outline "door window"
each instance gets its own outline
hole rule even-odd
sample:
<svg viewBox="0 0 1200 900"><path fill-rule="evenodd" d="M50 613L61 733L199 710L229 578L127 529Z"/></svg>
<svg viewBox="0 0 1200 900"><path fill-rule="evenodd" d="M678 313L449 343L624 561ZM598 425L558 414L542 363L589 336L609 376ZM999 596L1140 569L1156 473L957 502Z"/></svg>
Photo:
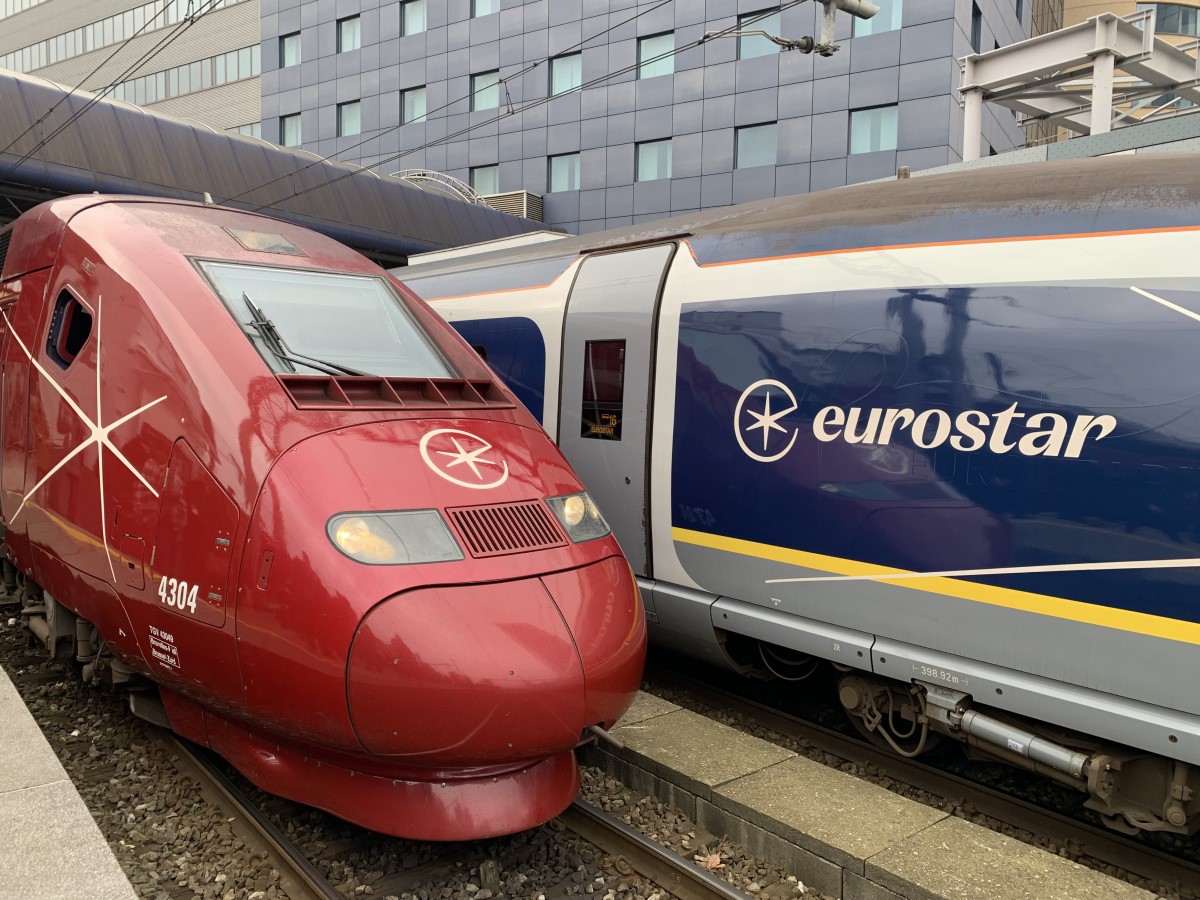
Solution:
<svg viewBox="0 0 1200 900"><path fill-rule="evenodd" d="M621 428L623 405L625 350L625 340L594 340L585 342L584 377L581 417L581 438L621 441Z"/></svg>

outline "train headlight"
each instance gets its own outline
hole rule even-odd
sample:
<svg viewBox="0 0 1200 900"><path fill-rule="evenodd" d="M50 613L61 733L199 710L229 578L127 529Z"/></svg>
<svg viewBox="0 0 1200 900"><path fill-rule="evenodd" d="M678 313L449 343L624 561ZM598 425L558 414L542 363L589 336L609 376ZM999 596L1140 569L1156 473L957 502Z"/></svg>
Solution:
<svg viewBox="0 0 1200 900"><path fill-rule="evenodd" d="M547 499L548 503L573 542L580 543L596 539L610 534L611 530L595 503L586 491Z"/></svg>
<svg viewBox="0 0 1200 900"><path fill-rule="evenodd" d="M439 512L434 509L373 513L351 513L335 516L327 523L327 534L334 545L347 556L361 563L375 565L397 565L460 560L465 557Z"/></svg>

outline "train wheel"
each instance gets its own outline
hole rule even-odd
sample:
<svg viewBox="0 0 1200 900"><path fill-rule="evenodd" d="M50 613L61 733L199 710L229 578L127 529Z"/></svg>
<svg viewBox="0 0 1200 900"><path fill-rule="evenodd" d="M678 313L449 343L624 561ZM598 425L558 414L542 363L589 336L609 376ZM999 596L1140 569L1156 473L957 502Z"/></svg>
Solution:
<svg viewBox="0 0 1200 900"><path fill-rule="evenodd" d="M777 645L766 643L759 641L758 646L759 655L765 668L777 679L793 682L805 680L814 674L820 666L820 660L807 654L799 653Z"/></svg>
<svg viewBox="0 0 1200 900"><path fill-rule="evenodd" d="M915 694L882 681L869 680L858 674L843 677L839 685L839 698L853 726L871 744L884 751L911 758L921 755L940 743L941 735L930 730L927 722L921 722L920 705Z"/></svg>

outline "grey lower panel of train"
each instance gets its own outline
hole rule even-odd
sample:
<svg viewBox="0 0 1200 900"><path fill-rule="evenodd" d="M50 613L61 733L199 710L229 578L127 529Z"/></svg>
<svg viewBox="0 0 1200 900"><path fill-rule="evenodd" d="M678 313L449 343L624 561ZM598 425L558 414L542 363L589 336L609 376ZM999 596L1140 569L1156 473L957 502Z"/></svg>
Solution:
<svg viewBox="0 0 1200 900"><path fill-rule="evenodd" d="M971 696L979 703L1043 719L1076 730L1200 765L1200 719L1159 707L908 644L893 641L744 602L678 586L639 580L644 596L653 604L655 616L650 628L651 638L710 662L733 665L723 650L717 629L722 629L902 681L941 685Z"/></svg>

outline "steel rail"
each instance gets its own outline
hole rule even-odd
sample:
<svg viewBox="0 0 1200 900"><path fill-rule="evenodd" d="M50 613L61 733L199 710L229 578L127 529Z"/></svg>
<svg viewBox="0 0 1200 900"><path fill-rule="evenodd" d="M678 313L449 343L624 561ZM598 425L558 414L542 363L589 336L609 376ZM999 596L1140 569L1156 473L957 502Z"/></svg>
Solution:
<svg viewBox="0 0 1200 900"><path fill-rule="evenodd" d="M206 751L167 731L148 727L147 732L156 732L156 739L175 753L177 766L200 784L202 789L209 789L226 811L238 817L257 833L271 857L272 863L281 874L291 875L294 884L300 888L298 894L284 885L284 890L294 900L345 900L344 895L334 887L294 844L221 772Z"/></svg>
<svg viewBox="0 0 1200 900"><path fill-rule="evenodd" d="M660 844L646 837L622 821L583 801L577 800L558 818L568 829L585 838L609 854L623 857L632 868L651 880L679 900L747 900L747 895L708 871L681 857Z"/></svg>
<svg viewBox="0 0 1200 900"><path fill-rule="evenodd" d="M969 802L977 812L1024 831L1048 838L1082 856L1086 856L1157 883L1165 882L1200 896L1200 866L1104 828L1098 827L915 760L898 757L861 741L678 672L656 671L646 673L652 683L687 691L700 702L719 710L739 712L759 725L786 736L807 741L812 747L854 763L873 766L883 775L913 787L960 803Z"/></svg>

